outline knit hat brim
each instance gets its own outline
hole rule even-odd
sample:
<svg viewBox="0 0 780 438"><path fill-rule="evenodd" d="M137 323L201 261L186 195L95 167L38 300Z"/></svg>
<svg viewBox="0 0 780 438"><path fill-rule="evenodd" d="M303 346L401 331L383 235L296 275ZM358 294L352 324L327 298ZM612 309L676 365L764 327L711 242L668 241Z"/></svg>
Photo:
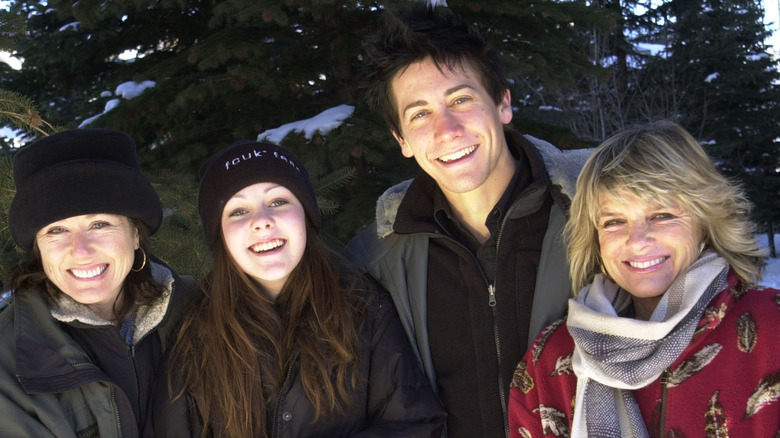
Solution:
<svg viewBox="0 0 780 438"><path fill-rule="evenodd" d="M227 201L240 190L256 183L271 182L285 187L293 193L303 206L307 218L315 230L320 230L321 220L315 192L307 171L298 158L290 151L274 144L243 140L234 143L205 162L201 169L201 180L198 201L201 220L207 242L213 250L218 240L222 214Z"/></svg>
<svg viewBox="0 0 780 438"><path fill-rule="evenodd" d="M103 213L121 215L142 220L153 234L159 227L162 220L162 209L158 195L149 181L141 174L129 167L110 161L85 161L71 161L45 169L29 177L22 186L18 187L9 212L9 226L13 239L19 247L26 251L30 250L36 235L43 227L56 221L80 215Z"/></svg>

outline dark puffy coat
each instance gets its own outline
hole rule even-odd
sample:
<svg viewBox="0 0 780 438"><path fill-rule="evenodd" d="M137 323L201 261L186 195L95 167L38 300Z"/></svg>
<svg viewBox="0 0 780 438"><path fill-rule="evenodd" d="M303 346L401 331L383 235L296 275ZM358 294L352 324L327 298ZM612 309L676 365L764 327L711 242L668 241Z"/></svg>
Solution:
<svg viewBox="0 0 780 438"><path fill-rule="evenodd" d="M298 373L298 359L294 360L288 372L274 410L272 438L344 437L442 437L446 415L438 399L416 362L391 300L385 291L377 292L369 301L363 326L360 365L361 380L351 398L355 408L347 411L345 415L329 419L321 417L314 423L315 409L306 397ZM192 400L181 398L156 410L155 431L158 437L179 437L200 436L200 426Z"/></svg>
<svg viewBox="0 0 780 438"><path fill-rule="evenodd" d="M165 350L172 340L190 295L195 290L194 283L184 282L160 264L154 264L155 279L169 286L170 299L163 299L160 303L140 309L136 319L138 339L133 347L126 346L116 327L108 325L95 326L76 321L65 323L54 318L42 295L36 291L26 291L16 294L11 304L0 313L0 436L5 437L123 437L152 436L153 432L146 428L147 423L134 412L151 404L148 398L154 391L152 387ZM96 364L100 361L107 363L122 363L134 369L126 378L137 380L137 394L127 394ZM93 348L85 349L83 343L86 338L99 339L105 349ZM97 358L93 355L109 350L123 354Z"/></svg>

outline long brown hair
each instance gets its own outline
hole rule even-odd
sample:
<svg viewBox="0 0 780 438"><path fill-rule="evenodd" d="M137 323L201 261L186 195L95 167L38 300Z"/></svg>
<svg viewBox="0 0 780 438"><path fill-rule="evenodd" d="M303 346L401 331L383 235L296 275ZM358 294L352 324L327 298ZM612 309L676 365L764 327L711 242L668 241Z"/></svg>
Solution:
<svg viewBox="0 0 780 438"><path fill-rule="evenodd" d="M156 282L153 278L151 268L151 263L147 261L139 271L131 270L125 279L120 293L114 305L114 312L116 320L123 321L133 313L141 305L150 305L165 293L166 287ZM48 277L43 268L40 250L37 244L37 239L34 239L31 249L19 262L11 278L11 284L15 294L23 294L35 290L42 294L49 305L55 305L57 297L63 293ZM139 239L139 247L146 255L150 254L150 232L148 227L143 221L129 217L130 225L138 231ZM137 260L134 264L140 267L142 262Z"/></svg>
<svg viewBox="0 0 780 438"><path fill-rule="evenodd" d="M213 271L204 283L204 296L192 309L184 321L169 364L169 373L180 376L183 387L180 397L186 392L195 400L205 435L266 437L274 406L274 399L281 389L288 368L297 365L306 396L316 409L316 416L330 417L341 412L349 403L349 394L358 382L359 339L365 304L360 295L350 292L354 284L347 278L339 256L327 249L307 219L307 243L301 260L291 274L275 302L271 300L257 283L239 268L229 254L221 237L215 246Z"/></svg>

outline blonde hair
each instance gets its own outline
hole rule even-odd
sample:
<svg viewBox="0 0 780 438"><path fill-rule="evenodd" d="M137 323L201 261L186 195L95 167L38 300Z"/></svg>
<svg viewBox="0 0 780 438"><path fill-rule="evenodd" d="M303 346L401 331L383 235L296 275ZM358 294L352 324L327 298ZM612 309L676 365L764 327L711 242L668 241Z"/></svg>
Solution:
<svg viewBox="0 0 780 438"><path fill-rule="evenodd" d="M726 178L717 170L709 156L693 137L678 124L666 120L630 128L613 135L599 146L585 164L577 181L577 190L572 202L569 219L564 230L574 294L592 282L596 273L605 273L601 262L597 228L599 209L599 195L605 192L615 195L618 190L627 192L645 201L682 208L696 219L704 232L707 246L726 259L741 280L753 285L760 280L764 254L755 239L755 225L749 218L752 206L740 186Z"/></svg>

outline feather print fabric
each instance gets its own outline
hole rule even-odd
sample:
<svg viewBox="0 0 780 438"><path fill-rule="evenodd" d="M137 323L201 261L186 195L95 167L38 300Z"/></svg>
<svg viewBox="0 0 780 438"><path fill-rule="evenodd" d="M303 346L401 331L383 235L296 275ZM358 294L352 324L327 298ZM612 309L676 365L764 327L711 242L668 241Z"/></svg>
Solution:
<svg viewBox="0 0 780 438"><path fill-rule="evenodd" d="M651 437L677 438L682 437L780 437L780 291L761 287L749 288L738 283L735 275L729 274L729 286L709 303L689 346L658 380L633 392ZM563 319L541 333L519 365L512 384L509 406L510 434L513 438L569 437L577 380L571 370L570 359L574 346Z"/></svg>

